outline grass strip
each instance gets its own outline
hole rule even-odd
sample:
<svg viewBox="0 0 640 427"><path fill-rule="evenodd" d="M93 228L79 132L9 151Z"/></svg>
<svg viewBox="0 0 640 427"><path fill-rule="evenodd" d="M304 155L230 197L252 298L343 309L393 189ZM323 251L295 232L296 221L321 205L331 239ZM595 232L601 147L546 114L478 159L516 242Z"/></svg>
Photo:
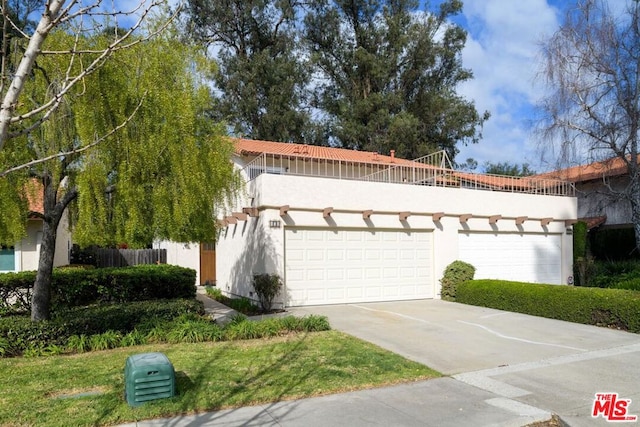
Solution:
<svg viewBox="0 0 640 427"><path fill-rule="evenodd" d="M111 425L139 420L157 418L329 394L438 377L440 373L371 344L337 331L291 335L274 339L213 343L150 345L68 356L0 359L0 412L0 426L36 425L41 426L68 426ZM150 402L136 408L130 407L124 400L124 364L129 355L155 351L165 352L176 370L177 396Z"/></svg>

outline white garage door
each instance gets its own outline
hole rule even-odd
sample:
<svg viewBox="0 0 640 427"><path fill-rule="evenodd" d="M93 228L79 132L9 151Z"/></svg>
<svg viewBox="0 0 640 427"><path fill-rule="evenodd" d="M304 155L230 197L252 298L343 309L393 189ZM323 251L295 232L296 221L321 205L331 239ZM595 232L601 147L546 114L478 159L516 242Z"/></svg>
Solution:
<svg viewBox="0 0 640 427"><path fill-rule="evenodd" d="M383 231L332 229L290 229L285 230L285 277L288 305L293 306L386 301L430 298L434 297L432 266L433 257L431 231Z"/></svg>
<svg viewBox="0 0 640 427"><path fill-rule="evenodd" d="M459 259L471 264L476 268L475 279L498 279L527 282L557 284L562 283L561 264L561 236L552 234L459 233Z"/></svg>

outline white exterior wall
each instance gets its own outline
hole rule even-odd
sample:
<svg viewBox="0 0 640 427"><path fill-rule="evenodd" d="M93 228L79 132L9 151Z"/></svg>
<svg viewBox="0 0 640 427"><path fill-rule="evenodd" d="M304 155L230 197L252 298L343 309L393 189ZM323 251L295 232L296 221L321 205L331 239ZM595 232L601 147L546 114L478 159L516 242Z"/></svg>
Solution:
<svg viewBox="0 0 640 427"><path fill-rule="evenodd" d="M42 239L42 220L29 220L27 224L27 236L18 243L15 248L16 258L15 262L17 271L30 271L37 270L39 262L39 252ZM69 264L69 252L72 244L68 224L67 214L65 213L58 227L53 267L63 266Z"/></svg>
<svg viewBox="0 0 640 427"><path fill-rule="evenodd" d="M577 184L578 204L579 210L578 214L580 218L607 215L606 225L628 225L632 224L632 211L629 201L610 194L611 192L600 180ZM611 178L609 184L613 191L618 191L623 192L629 183L628 176L624 176Z"/></svg>
<svg viewBox="0 0 640 427"><path fill-rule="evenodd" d="M251 276L256 273L275 273L284 278L284 231L286 227L320 227L433 230L434 280L437 285L446 266L458 258L458 234L463 231L497 233L551 233L562 237L562 269L563 283L569 283L572 275L572 235L568 234L564 220L577 218L576 198L570 197L546 196L491 191L379 183L283 175L262 174L247 185L247 198L239 201L233 212L238 212L249 206L262 208L259 218L249 218L223 229L217 244L217 284L220 289L233 294L251 296ZM332 207L336 210L352 210L352 213L333 212L329 218L323 218L322 212L300 211L295 209L320 209ZM373 214L369 220L363 220L361 211L369 210L390 212L387 214ZM488 216L501 215L512 219L501 219L495 224L489 224ZM280 217L278 207L286 205L292 207L287 216ZM404 211L414 212L406 221L401 222L397 213ZM460 224L459 215L468 213L475 215L465 224ZM443 212L447 215L438 222L434 222L430 213ZM516 226L514 217L527 216L532 219ZM555 218L548 226L541 226L540 218ZM269 224L271 220L280 222L280 228L270 228Z"/></svg>
<svg viewBox="0 0 640 427"><path fill-rule="evenodd" d="M196 284L200 284L200 247L199 243L181 243L169 241L157 241L152 244L154 249L167 249L167 264L180 266L196 270Z"/></svg>

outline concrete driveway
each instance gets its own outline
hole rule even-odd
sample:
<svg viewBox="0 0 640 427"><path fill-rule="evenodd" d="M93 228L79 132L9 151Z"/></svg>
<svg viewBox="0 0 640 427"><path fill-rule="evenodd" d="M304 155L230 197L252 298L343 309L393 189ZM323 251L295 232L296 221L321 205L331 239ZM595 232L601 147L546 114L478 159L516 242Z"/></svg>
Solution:
<svg viewBox="0 0 640 427"><path fill-rule="evenodd" d="M571 426L593 426L610 425L603 415L596 418L591 416L596 393L618 393L619 399L631 399L627 414L640 416L640 335L602 328L435 300L295 308L290 310L295 315L317 314L326 315L334 329L340 330L422 363L451 376L462 385L471 386L486 392L484 402L493 407L505 409L539 410L556 413Z"/></svg>

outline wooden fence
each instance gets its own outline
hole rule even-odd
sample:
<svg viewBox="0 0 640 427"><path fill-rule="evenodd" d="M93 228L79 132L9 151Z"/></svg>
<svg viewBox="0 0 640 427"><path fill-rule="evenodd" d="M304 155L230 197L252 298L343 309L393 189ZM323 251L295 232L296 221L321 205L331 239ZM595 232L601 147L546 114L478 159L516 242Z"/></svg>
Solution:
<svg viewBox="0 0 640 427"><path fill-rule="evenodd" d="M95 250L96 266L100 268L105 267L122 267L143 264L166 264L167 260L167 254L166 249L115 249L99 248Z"/></svg>

